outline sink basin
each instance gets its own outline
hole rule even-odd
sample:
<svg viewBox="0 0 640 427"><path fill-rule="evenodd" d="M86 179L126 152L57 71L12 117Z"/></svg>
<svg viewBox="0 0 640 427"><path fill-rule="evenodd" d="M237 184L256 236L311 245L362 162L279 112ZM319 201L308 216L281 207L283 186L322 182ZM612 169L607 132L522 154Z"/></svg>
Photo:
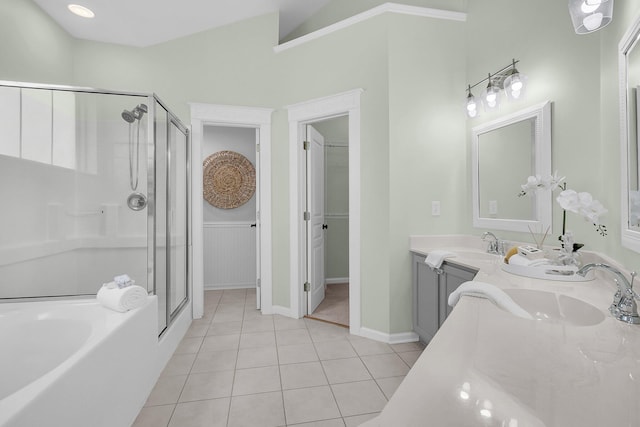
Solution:
<svg viewBox="0 0 640 427"><path fill-rule="evenodd" d="M605 315L601 310L590 304L572 297L564 295L559 295L549 292L525 289L505 289L504 291L520 306L537 320L553 323L560 323L578 326L592 326L600 323L605 319Z"/></svg>
<svg viewBox="0 0 640 427"><path fill-rule="evenodd" d="M496 263L502 262L503 257L499 255L492 254L484 252L474 251L453 251L457 256L449 259L454 262L457 260L462 262L467 261L471 262Z"/></svg>

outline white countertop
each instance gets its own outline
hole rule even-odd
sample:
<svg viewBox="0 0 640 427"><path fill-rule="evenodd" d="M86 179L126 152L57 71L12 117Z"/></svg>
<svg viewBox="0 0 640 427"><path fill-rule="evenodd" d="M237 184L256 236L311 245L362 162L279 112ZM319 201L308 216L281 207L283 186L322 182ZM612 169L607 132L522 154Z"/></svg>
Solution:
<svg viewBox="0 0 640 427"><path fill-rule="evenodd" d="M475 280L493 284L503 289L533 289L552 293L560 301L584 301L595 307L595 324L581 326L558 320L526 320L507 313L485 299L463 296L379 416L363 425L368 427L379 426L426 426L575 427L640 426L640 325L628 325L613 318L608 311L616 289L613 276L605 272L597 272L595 280L584 282L564 282L526 278L510 274L501 270L502 257L484 255L484 244L478 237L464 236L411 237L410 251L425 254L434 249L444 249L459 253L448 261L480 269ZM601 261L620 268L607 258L598 259L596 254L584 253L585 262Z"/></svg>

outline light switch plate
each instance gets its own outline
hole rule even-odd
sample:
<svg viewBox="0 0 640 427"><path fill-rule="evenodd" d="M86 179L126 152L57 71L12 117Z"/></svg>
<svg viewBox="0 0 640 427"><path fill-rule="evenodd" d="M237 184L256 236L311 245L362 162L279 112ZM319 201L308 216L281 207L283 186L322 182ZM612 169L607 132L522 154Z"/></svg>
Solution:
<svg viewBox="0 0 640 427"><path fill-rule="evenodd" d="M432 216L440 216L441 212L441 210L440 201L432 201Z"/></svg>

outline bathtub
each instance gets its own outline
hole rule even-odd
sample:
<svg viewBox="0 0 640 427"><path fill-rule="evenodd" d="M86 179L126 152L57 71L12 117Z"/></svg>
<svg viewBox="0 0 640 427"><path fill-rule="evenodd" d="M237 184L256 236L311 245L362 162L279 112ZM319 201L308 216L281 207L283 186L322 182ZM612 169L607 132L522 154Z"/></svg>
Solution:
<svg viewBox="0 0 640 427"><path fill-rule="evenodd" d="M120 313L104 308L93 299L10 303L0 303L0 427L73 427L77 426L130 427L158 377L157 354L157 297L150 296L143 307L124 313Z"/></svg>

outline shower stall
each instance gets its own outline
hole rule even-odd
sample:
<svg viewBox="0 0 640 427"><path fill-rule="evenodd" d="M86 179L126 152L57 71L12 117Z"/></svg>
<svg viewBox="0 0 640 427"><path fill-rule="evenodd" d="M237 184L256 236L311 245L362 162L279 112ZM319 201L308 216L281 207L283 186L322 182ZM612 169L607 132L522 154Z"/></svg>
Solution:
<svg viewBox="0 0 640 427"><path fill-rule="evenodd" d="M188 255L190 243L189 204L189 131L155 94L126 93L91 89L10 82L0 82L0 201L0 301L95 295L101 285L119 275L127 274L139 285L158 296L159 313L158 333L163 332L189 300L189 280Z"/></svg>

